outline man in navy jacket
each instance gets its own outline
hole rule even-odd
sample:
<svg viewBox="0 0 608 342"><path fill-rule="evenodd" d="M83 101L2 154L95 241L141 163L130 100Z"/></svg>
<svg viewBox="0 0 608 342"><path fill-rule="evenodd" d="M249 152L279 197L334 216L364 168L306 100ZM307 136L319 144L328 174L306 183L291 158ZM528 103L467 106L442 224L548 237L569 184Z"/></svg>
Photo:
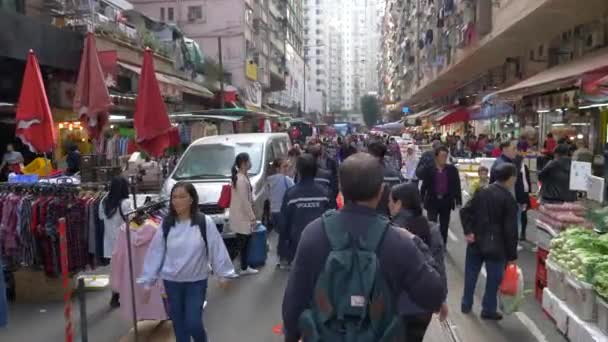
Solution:
<svg viewBox="0 0 608 342"><path fill-rule="evenodd" d="M279 255L281 259L290 264L294 257L303 230L309 223L320 217L326 210L330 208L331 201L325 188L315 182L315 177L317 170L316 158L310 154L304 154L297 158L296 165L299 177L298 183L293 187L287 190L284 197L281 212L281 221L280 219L281 231L279 245Z"/></svg>

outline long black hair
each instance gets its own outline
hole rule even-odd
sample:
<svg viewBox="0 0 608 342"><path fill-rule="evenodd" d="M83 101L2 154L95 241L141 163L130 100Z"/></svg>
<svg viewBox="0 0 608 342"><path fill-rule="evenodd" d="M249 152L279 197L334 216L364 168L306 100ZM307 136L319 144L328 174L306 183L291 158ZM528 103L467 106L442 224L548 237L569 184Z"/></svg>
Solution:
<svg viewBox="0 0 608 342"><path fill-rule="evenodd" d="M113 178L110 185L110 189L108 194L104 200L104 211L105 215L109 218L115 215L123 200L128 199L129 197L129 183L127 179L121 176L118 176Z"/></svg>
<svg viewBox="0 0 608 342"><path fill-rule="evenodd" d="M423 215L422 203L418 189L415 183L403 183L405 184L400 184L393 187L390 195L393 201L401 201L402 210L410 211L411 215L405 223L405 228L421 239L428 245L430 241L430 226L427 220Z"/></svg>
<svg viewBox="0 0 608 342"><path fill-rule="evenodd" d="M248 153L242 152L237 155L234 163L231 170L231 177L232 185L236 190L237 184L237 175L240 167L245 163L250 161L250 157Z"/></svg>
<svg viewBox="0 0 608 342"><path fill-rule="evenodd" d="M199 216L199 211L198 207L199 199L198 194L195 188L192 183L184 182L177 182L173 187L171 191L170 198L169 211L167 215L163 221L163 229L169 229L175 225L177 220L177 213L174 207L173 202L173 195L176 189L182 188L188 193L192 200L190 211L192 225L196 220L198 214Z"/></svg>

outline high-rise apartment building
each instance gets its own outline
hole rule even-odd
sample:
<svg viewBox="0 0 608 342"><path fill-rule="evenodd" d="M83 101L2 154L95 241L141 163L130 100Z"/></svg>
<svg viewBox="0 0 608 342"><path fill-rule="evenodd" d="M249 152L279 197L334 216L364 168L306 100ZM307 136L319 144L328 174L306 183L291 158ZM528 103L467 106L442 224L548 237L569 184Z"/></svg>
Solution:
<svg viewBox="0 0 608 342"><path fill-rule="evenodd" d="M304 58L309 68L307 69L306 86L305 112L316 112L324 114L327 110L328 96L327 70L328 52L328 32L327 28L328 20L328 5L332 0L305 0L304 13Z"/></svg>
<svg viewBox="0 0 608 342"><path fill-rule="evenodd" d="M343 58L344 54L343 35L339 23L332 23L329 25L328 52L328 68L327 72L328 76L328 101L329 111L334 113L340 111L344 108L343 95Z"/></svg>
<svg viewBox="0 0 608 342"><path fill-rule="evenodd" d="M376 92L378 83L377 78L377 70L379 43L378 11L380 7L379 1L367 0L343 0L342 7L340 12L343 37L343 73L344 77L343 96L344 110L358 110L361 97L371 92Z"/></svg>
<svg viewBox="0 0 608 342"><path fill-rule="evenodd" d="M136 9L146 15L164 22L174 23L201 46L205 54L210 56L217 61L219 57L218 38L222 41L222 60L225 73L231 76L229 82L241 90L246 102L254 106L261 107L263 101L271 92L280 91L285 88L285 78L287 74L285 53L286 49L287 8L289 7L286 0L200 0L183 2L170 0L153 1L143 0L131 0Z"/></svg>

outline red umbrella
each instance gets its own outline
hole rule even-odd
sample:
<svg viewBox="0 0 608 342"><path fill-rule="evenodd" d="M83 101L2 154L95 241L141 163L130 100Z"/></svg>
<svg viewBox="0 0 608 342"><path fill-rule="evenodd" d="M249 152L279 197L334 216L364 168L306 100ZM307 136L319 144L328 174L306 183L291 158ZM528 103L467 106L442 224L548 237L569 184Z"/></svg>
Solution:
<svg viewBox="0 0 608 342"><path fill-rule="evenodd" d="M108 122L108 112L112 104L110 96L105 83L104 77L96 47L94 34L90 32L86 34L84 49L82 55L77 83L77 87L73 105L74 111L78 113L80 119L92 138L96 138L101 134L104 127Z"/></svg>
<svg viewBox="0 0 608 342"><path fill-rule="evenodd" d="M32 50L30 50L27 59L17 111L16 116L16 134L29 149L35 153L44 153L51 152L56 145L57 139L54 124L38 62Z"/></svg>
<svg viewBox="0 0 608 342"><path fill-rule="evenodd" d="M153 55L151 50L147 48L144 53L143 62L139 83L139 87L134 118L134 125L136 132L137 142L140 147L149 154L155 157L162 156L164 152L170 145L170 134L172 126L168 116L165 104L161 95L159 85L156 77L153 60Z"/></svg>

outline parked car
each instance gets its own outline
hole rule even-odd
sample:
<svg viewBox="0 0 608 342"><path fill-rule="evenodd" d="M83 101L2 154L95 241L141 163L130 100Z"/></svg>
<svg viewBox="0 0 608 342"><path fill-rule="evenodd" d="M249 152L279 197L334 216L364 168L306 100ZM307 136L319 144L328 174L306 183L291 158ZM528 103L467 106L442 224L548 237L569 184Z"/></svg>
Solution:
<svg viewBox="0 0 608 342"><path fill-rule="evenodd" d="M168 199L171 190L175 183L181 181L192 182L199 194L199 209L213 219L225 240L233 238L235 234L229 229L229 209L223 209L218 206L218 202L222 187L230 182L231 170L236 155L242 152L246 152L250 155L252 166L249 174L253 190L254 211L258 219L267 225L270 219L270 209L269 188L267 184L267 178L273 171L271 164L277 158L281 157L286 158L291 145L289 137L286 133L248 133L244 134L220 135L201 138L190 145L179 160L174 170L166 180L161 191L161 198ZM230 250L232 244L226 243Z"/></svg>

